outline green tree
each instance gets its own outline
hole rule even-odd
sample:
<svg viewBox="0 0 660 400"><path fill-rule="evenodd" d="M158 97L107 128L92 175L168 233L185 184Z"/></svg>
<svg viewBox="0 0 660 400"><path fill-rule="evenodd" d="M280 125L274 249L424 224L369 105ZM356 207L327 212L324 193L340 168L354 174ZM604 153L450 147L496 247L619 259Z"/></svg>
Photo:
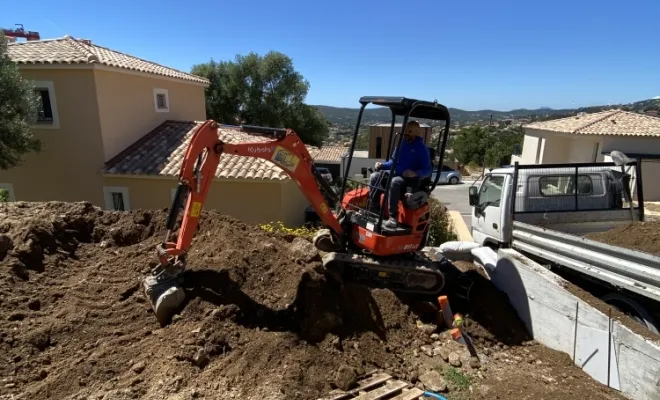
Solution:
<svg viewBox="0 0 660 400"><path fill-rule="evenodd" d="M34 89L30 82L22 78L16 65L9 57L8 53L7 38L0 32L0 169L5 170L12 168L21 164L23 155L30 152L39 152L41 148L41 141L35 138L32 134L30 127L36 120L38 104Z"/></svg>
<svg viewBox="0 0 660 400"><path fill-rule="evenodd" d="M521 127L514 127L501 129L493 127L482 127L475 125L462 128L452 140L452 146L456 159L463 164L467 164L471 162L478 164L479 166L492 167L510 163L511 156L517 144L521 148L524 135Z"/></svg>
<svg viewBox="0 0 660 400"><path fill-rule="evenodd" d="M284 127L294 129L305 143L318 146L327 138L329 131L329 123L316 108L304 103L310 84L294 67L292 59L281 53L272 51L263 56L253 53L246 55L237 55L234 61L210 62L193 66L192 73L208 78L211 83L206 92L207 116L222 123L231 124L246 124L276 127Z"/></svg>

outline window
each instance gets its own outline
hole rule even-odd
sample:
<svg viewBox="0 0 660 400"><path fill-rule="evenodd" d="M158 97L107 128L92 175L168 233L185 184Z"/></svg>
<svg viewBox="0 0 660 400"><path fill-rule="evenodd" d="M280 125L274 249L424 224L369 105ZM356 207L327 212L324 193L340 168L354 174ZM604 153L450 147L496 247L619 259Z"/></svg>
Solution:
<svg viewBox="0 0 660 400"><path fill-rule="evenodd" d="M123 211L130 211L130 201L127 187L104 187L105 208L108 210Z"/></svg>
<svg viewBox="0 0 660 400"><path fill-rule="evenodd" d="M375 158L382 158L382 137L377 137L376 139L376 143Z"/></svg>
<svg viewBox="0 0 660 400"><path fill-rule="evenodd" d="M555 175L553 176L543 176L539 178L539 189L542 196L575 196L575 175ZM591 178L586 175L579 175L578 180L577 191L578 195L590 195L593 191L593 186Z"/></svg>
<svg viewBox="0 0 660 400"><path fill-rule="evenodd" d="M480 188L478 205L482 210L489 206L500 207L500 202L503 184L504 184L504 176L491 175L485 179L483 183Z"/></svg>
<svg viewBox="0 0 660 400"><path fill-rule="evenodd" d="M168 90L166 89L154 88L154 94L155 112L170 112L169 101Z"/></svg>
<svg viewBox="0 0 660 400"><path fill-rule="evenodd" d="M452 172L455 170L447 166L443 165L441 171L444 172Z"/></svg>
<svg viewBox="0 0 660 400"><path fill-rule="evenodd" d="M15 197L13 187L14 186L10 183L0 183L0 202L4 202L15 201Z"/></svg>
<svg viewBox="0 0 660 400"><path fill-rule="evenodd" d="M46 128L55 129L59 128L59 120L56 101L54 84L50 81L34 81L35 93L38 105L35 128Z"/></svg>

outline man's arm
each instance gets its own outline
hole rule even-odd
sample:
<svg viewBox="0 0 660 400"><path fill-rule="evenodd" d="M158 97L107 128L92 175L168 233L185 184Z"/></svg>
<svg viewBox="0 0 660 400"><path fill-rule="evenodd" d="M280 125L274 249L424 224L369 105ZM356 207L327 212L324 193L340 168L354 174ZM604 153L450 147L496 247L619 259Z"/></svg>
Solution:
<svg viewBox="0 0 660 400"><path fill-rule="evenodd" d="M429 148L422 142L420 146L422 150L421 153L419 160L421 166L420 170L414 170L418 177L423 178L431 176L432 172L432 167Z"/></svg>

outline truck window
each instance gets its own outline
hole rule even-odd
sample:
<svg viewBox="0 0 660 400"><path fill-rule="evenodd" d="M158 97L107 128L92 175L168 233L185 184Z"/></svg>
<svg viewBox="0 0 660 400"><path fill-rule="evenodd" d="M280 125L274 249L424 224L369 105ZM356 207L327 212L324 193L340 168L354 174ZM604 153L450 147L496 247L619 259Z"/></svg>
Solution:
<svg viewBox="0 0 660 400"><path fill-rule="evenodd" d="M504 176L491 175L485 179L482 185L479 192L479 207L483 209L488 206L499 207L502 192L502 188L504 183Z"/></svg>
<svg viewBox="0 0 660 400"><path fill-rule="evenodd" d="M539 178L539 189L542 196L571 196L575 195L575 175L554 175L552 176L543 176ZM593 191L593 184L591 178L587 175L578 175L578 195L590 195Z"/></svg>

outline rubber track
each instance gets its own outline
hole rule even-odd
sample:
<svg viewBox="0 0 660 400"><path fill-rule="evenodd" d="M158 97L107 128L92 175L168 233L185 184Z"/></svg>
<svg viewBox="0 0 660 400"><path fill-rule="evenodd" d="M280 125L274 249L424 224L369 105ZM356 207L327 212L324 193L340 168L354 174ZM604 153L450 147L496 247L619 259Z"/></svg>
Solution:
<svg viewBox="0 0 660 400"><path fill-rule="evenodd" d="M403 293L437 295L445 286L445 275L442 271L442 262L433 260L423 255L418 255L414 258L377 258L355 253L328 253L323 259L323 265L327 270L338 274L344 282L353 282L376 288L389 289L393 291Z"/></svg>

